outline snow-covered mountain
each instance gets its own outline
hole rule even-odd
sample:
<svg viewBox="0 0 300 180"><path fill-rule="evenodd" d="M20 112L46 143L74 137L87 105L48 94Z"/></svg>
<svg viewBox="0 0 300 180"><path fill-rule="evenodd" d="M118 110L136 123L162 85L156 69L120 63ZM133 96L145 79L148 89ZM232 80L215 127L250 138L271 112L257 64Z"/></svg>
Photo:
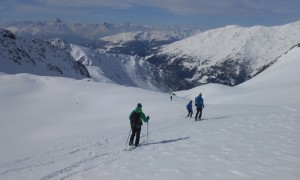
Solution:
<svg viewBox="0 0 300 180"><path fill-rule="evenodd" d="M300 44L298 44L290 50L279 58L277 60L274 64L256 76L249 80L236 86L232 87L227 86L218 84L210 84L199 86L189 90L176 92L177 95L183 97L187 98L192 99L200 92L204 95L207 102L215 104L257 104L272 105L283 106L283 107L300 103L300 96L298 92L300 88L300 74L298 69L300 68Z"/></svg>
<svg viewBox="0 0 300 180"><path fill-rule="evenodd" d="M117 55L104 53L99 53L98 51L83 47L71 44L71 48L70 52L74 59L85 65L93 79L99 82L105 82L110 80L118 84L129 86L140 87L146 89L166 91L170 90L166 84L165 86L165 79L155 67L141 57L137 56L122 55L122 54Z"/></svg>
<svg viewBox="0 0 300 180"><path fill-rule="evenodd" d="M105 82L116 83L121 85L130 86L159 91L168 91L170 90L169 86L165 84L165 79L157 69L157 68L146 61L142 58L138 56L134 56L119 54L111 54L100 52L96 50L68 43L60 39L57 38L49 41L54 45L65 50L65 51L69 52L74 59L84 65L87 69L91 77L94 81L101 82Z"/></svg>
<svg viewBox="0 0 300 180"><path fill-rule="evenodd" d="M88 68L94 79L116 82L124 85L125 84L149 88L160 89L164 91L169 90L176 90L189 89L202 84L211 83L219 83L232 86L239 84L255 76L273 64L282 55L295 45L300 42L299 29L300 31L300 22L293 23L281 26L268 27L260 26L249 27L231 26L205 31L190 37L189 36L197 31L183 28L153 30L153 27L143 26L137 26L129 24L123 25L117 25L106 23L97 25L63 22L59 18L51 21L14 23L7 27L21 34L33 34L39 37L49 40L54 45L61 49L71 53L76 60L82 62L87 61L82 59L91 59L84 64ZM118 68L122 69L120 72L113 68L113 63L117 64ZM100 67L109 64L110 69ZM136 70L129 70L129 64L135 64L130 67ZM71 48L70 43L74 44L75 50ZM89 40L92 38L96 38L96 40ZM83 43L88 39L88 43ZM96 62L106 62L101 64ZM142 73L136 72L141 70ZM56 37L61 37L60 40ZM118 77L122 74L121 78Z"/></svg>
<svg viewBox="0 0 300 180"><path fill-rule="evenodd" d="M7 30L1 29L0 45L0 72L12 74L25 73L40 75L55 76L59 76L79 79L90 78L98 82L109 82L129 86L139 87L159 91L170 91L170 85L164 83L166 80L158 70L152 65L139 56L119 55L101 53L95 50L71 44L58 38L52 39L50 42L37 39L33 39L15 35L11 32Z"/></svg>
<svg viewBox="0 0 300 180"><path fill-rule="evenodd" d="M130 31L144 31L153 30L153 27L147 26L140 26L127 23L127 24L118 25L111 23L106 22L102 24L89 24L66 22L58 18L47 21L29 21L10 23L2 25L1 27L9 30L18 35L25 35L29 36L29 35L37 37L43 39L60 38L73 43L80 44L96 39L106 36Z"/></svg>
<svg viewBox="0 0 300 180"><path fill-rule="evenodd" d="M237 85L257 75L275 62L277 58L284 54L293 46L300 42L300 22L296 22L287 25L270 27L257 26L251 27L230 26L206 31L185 39L156 49L151 56L147 57L148 61L156 66L167 74L174 76L186 86L180 87L176 89L186 89L194 87L201 84L212 83L219 83L227 85Z"/></svg>
<svg viewBox="0 0 300 180"><path fill-rule="evenodd" d="M34 36L46 40L57 38L62 39L71 43L88 47L95 49L99 49L103 52L118 54L136 55L143 56L145 55L144 51L148 51L154 47L171 43L178 40L188 37L200 31L196 28L172 27L159 28L161 27L141 26L128 23L119 25L111 23L95 24L74 23L63 21L57 18L47 21L28 21L3 24L1 28L7 29L18 35Z"/></svg>
<svg viewBox="0 0 300 180"><path fill-rule="evenodd" d="M28 73L40 75L53 76L57 76L74 78L78 79L89 78L90 76L86 68L80 62L76 62L69 53L64 50L60 49L46 41L18 36L7 30L0 29L0 72L11 74L22 73Z"/></svg>
<svg viewBox="0 0 300 180"><path fill-rule="evenodd" d="M152 48L172 43L179 40L186 38L190 36L199 30L195 30L183 28L178 28L164 30L144 31L126 32L114 35L103 37L96 41L87 43L85 46L95 49L101 52L104 52L112 54L118 54L137 55L143 57L147 56L151 51Z"/></svg>
<svg viewBox="0 0 300 180"><path fill-rule="evenodd" d="M44 77L27 74L8 75L0 73L0 148L0 179L11 180L21 179L26 180L38 179L42 180L63 179L108 180L112 179L133 180L142 180L165 179L180 180L184 179L235 180L245 179L300 180L300 138L300 85L300 48L294 47L287 54L283 55L272 66L250 80L236 87L230 87L216 84L200 86L190 91L185 91L177 94L186 98L176 96L171 102L168 94L109 83L101 83L57 77ZM150 116L149 124L143 123L141 134L141 146L131 151L127 151L127 141L130 134L130 126L128 117L138 102L142 103L144 113ZM185 107L189 100L194 98L201 91L203 95L205 104L201 121L196 121L192 118L184 118L187 113Z"/></svg>

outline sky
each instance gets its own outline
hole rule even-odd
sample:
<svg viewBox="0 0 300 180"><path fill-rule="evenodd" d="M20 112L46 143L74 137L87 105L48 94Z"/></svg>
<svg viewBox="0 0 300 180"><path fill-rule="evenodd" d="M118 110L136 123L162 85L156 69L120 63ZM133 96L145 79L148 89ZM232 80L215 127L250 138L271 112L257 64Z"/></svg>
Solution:
<svg viewBox="0 0 300 180"><path fill-rule="evenodd" d="M132 23L140 25L163 26L187 26L210 27L219 27L232 24L245 26L262 25L269 26L280 25L300 20L300 0L205 0L114 0L24 0L0 0L0 23L14 22L28 20L47 20L57 18L57 17L65 21L87 23L97 23L110 22L118 24L127 23Z"/></svg>

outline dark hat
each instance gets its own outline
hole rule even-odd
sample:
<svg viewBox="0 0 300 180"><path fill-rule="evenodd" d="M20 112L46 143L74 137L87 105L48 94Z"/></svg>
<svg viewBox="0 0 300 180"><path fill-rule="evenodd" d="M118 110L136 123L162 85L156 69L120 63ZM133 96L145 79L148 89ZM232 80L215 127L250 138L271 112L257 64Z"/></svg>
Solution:
<svg viewBox="0 0 300 180"><path fill-rule="evenodd" d="M138 108L142 108L142 104L140 103L138 103L137 106Z"/></svg>

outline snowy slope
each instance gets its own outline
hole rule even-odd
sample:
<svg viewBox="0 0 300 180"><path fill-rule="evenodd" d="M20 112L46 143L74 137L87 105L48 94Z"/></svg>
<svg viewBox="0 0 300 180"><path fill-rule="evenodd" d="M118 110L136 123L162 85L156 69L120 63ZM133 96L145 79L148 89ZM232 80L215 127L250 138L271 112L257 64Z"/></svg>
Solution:
<svg viewBox="0 0 300 180"><path fill-rule="evenodd" d="M90 77L86 68L82 64L75 61L70 54L63 50L51 45L49 42L37 39L33 39L21 36L17 36L11 32L0 28L0 72L12 74L21 73L28 73L40 75L55 76L67 77L81 79Z"/></svg>
<svg viewBox="0 0 300 180"><path fill-rule="evenodd" d="M10 75L0 74L0 147L0 179L12 180L19 179L29 180L34 179L129 179L223 179L228 180L251 179L298 180L300 176L300 138L300 106L299 95L291 92L299 89L299 71L294 71L299 65L299 48L295 48L280 58L277 63L253 79L234 88L214 85L201 86L193 91L181 92L181 95L187 94L187 98L174 97L171 102L168 94L121 86L115 84L53 77L43 77L26 74ZM147 124L143 125L141 140L143 145L132 151L123 151L129 131L129 123L128 116L138 102L142 103L145 114L150 116L149 133L149 143L146 145L147 133ZM185 106L189 100L189 95L193 98L199 91L203 92L206 105L203 114L203 120L196 122L192 119L184 118L186 114ZM279 96L283 91L285 96L275 101ZM211 88L206 93L202 88L206 87ZM257 101L249 101L251 97ZM227 100L220 98L224 96Z"/></svg>
<svg viewBox="0 0 300 180"><path fill-rule="evenodd" d="M1 30L1 35L0 40L1 44L0 63L0 72L12 74L21 73L27 73L39 75L56 76L66 77L80 79L87 78L91 78L98 82L112 82L128 86L140 87L146 89L165 91L170 90L164 83L164 79L156 69L156 68L138 56L118 55L112 55L104 53L99 53L98 51L83 47L71 44L61 39L57 38L53 39L50 42L37 39L33 39L15 35L9 31L5 30Z"/></svg>
<svg viewBox="0 0 300 180"><path fill-rule="evenodd" d="M239 85L234 87L230 87L222 85L216 84L210 84L197 87L192 89L188 91L184 91L176 92L177 95L191 99L193 99L200 92L202 92L210 103L225 104L245 104L243 103L252 104L267 104L272 105L283 106L291 104L298 104L300 101L300 96L298 92L300 88L300 75L299 71L300 65L300 48L299 44L293 48L285 54L278 58L277 62L266 70L259 74L254 78L247 81Z"/></svg>
<svg viewBox="0 0 300 180"><path fill-rule="evenodd" d="M215 83L221 83L227 85L236 85L245 81L254 76L268 67L280 56L288 51L291 47L300 42L299 29L300 31L300 22L297 22L280 26L269 27L259 26L249 27L231 26L210 30L200 33L196 35L159 48L152 56L148 57L149 61L162 69L168 70L171 74L180 72L186 75L178 78L184 78L187 84L194 84ZM174 66L177 67L174 73Z"/></svg>
<svg viewBox="0 0 300 180"><path fill-rule="evenodd" d="M146 89L165 91L169 89L164 84L164 77L160 76L159 72L155 68L138 56L118 55L109 54L105 53L101 53L95 50L71 44L70 48L70 52L74 59L85 65L89 73L94 80L98 82L114 82L118 84L129 86L140 87Z"/></svg>

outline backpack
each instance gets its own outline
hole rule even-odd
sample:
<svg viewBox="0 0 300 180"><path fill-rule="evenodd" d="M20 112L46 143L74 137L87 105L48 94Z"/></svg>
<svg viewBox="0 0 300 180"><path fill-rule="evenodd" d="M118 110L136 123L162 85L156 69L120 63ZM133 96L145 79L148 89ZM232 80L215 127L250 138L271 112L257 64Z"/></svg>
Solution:
<svg viewBox="0 0 300 180"><path fill-rule="evenodd" d="M140 119L140 113L138 113L134 111L131 116L130 122L131 124L131 126L135 127L142 126L142 121Z"/></svg>

